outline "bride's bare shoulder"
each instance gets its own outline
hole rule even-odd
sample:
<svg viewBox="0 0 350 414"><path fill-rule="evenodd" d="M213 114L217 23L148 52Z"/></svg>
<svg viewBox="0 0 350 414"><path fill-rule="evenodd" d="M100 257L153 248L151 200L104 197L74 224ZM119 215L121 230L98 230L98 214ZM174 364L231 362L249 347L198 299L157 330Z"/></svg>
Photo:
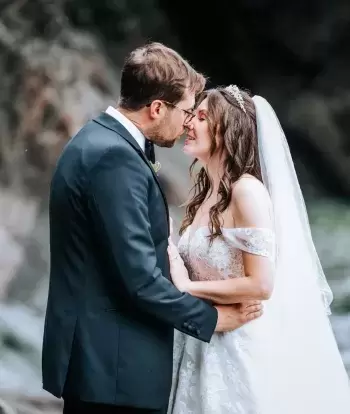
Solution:
<svg viewBox="0 0 350 414"><path fill-rule="evenodd" d="M263 183L257 178L252 175L248 174L244 174L233 184L232 189L232 194L234 198L239 197L269 197L267 190Z"/></svg>
<svg viewBox="0 0 350 414"><path fill-rule="evenodd" d="M233 184L232 189L231 208L236 221L238 221L241 225L264 226L270 227L271 221L270 223L271 216L271 202L268 191L262 182L254 176L246 174L241 177Z"/></svg>

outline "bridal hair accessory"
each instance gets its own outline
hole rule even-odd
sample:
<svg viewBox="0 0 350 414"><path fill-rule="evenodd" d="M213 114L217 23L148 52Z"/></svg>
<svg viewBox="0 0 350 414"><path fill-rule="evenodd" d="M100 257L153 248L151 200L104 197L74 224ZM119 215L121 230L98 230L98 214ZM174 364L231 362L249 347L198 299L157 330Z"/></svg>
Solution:
<svg viewBox="0 0 350 414"><path fill-rule="evenodd" d="M230 95L234 97L237 102L245 114L246 112L246 110L244 105L244 101L241 93L237 85L229 85L229 86L224 89L230 94Z"/></svg>

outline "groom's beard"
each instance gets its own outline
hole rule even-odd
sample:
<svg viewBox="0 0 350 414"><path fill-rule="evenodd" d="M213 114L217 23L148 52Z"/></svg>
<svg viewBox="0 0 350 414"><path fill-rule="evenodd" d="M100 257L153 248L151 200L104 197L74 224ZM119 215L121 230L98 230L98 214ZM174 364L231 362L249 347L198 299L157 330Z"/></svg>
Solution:
<svg viewBox="0 0 350 414"><path fill-rule="evenodd" d="M167 117L161 121L158 125L147 131L147 137L156 145L160 147L172 148L175 144L180 134L177 134L176 128L171 125L170 119Z"/></svg>
<svg viewBox="0 0 350 414"><path fill-rule="evenodd" d="M169 141L170 140L162 140L158 139L160 140L153 140L154 144L160 147L171 148L175 145L177 139Z"/></svg>

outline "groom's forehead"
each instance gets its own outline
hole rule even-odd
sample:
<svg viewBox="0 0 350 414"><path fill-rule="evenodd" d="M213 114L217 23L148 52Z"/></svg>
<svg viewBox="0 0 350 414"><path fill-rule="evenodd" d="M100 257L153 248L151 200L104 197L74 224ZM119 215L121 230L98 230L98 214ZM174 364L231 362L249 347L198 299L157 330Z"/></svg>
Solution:
<svg viewBox="0 0 350 414"><path fill-rule="evenodd" d="M184 110L185 109L189 109L194 108L196 99L195 98L195 94L191 92L185 92L183 99Z"/></svg>

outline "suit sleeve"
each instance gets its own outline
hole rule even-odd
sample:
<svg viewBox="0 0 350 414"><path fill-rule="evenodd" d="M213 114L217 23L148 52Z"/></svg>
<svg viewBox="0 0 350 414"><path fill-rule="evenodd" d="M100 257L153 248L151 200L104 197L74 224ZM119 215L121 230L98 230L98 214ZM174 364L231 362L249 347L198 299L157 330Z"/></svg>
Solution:
<svg viewBox="0 0 350 414"><path fill-rule="evenodd" d="M186 293L182 293L165 277L157 266L156 252L151 233L148 211L148 178L138 154L122 147L113 147L106 152L89 174L89 197L95 226L107 249L107 253L115 269L115 276L122 278L118 282L123 284L131 300L143 311L187 334L206 342L210 341L217 322L217 310L205 302Z"/></svg>

